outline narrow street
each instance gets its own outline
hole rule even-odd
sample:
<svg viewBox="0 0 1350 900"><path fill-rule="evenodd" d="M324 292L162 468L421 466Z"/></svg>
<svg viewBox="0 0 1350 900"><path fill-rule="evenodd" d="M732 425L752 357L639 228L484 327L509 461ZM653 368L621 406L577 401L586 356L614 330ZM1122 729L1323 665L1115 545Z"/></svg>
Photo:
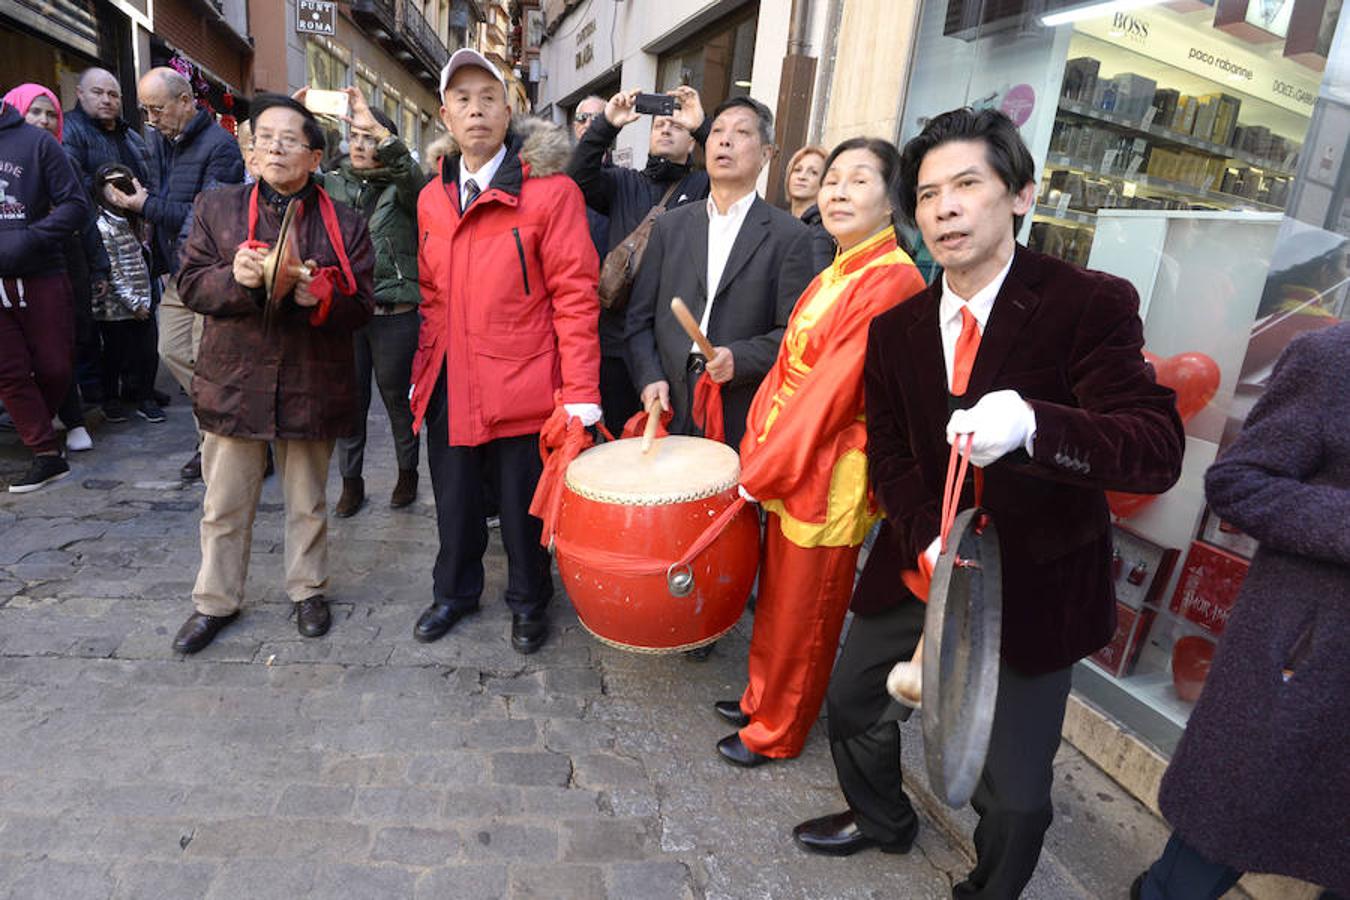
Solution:
<svg viewBox="0 0 1350 900"><path fill-rule="evenodd" d="M299 638L282 587L282 510L277 479L268 480L257 522L246 613L198 657L183 659L169 649L173 634L190 610L189 594L199 560L197 532L202 486L180 486L176 472L192 450L190 411L181 394L167 410L168 423L94 424L95 450L74 456L70 478L30 495L0 494L0 896L17 898L456 898L942 898L968 862L930 827L906 857L868 852L843 861L805 855L790 842L791 825L841 804L820 725L800 760L738 771L718 759L712 745L728 731L710 704L741 689L750 616L702 663L678 657L629 654L602 645L583 630L564 595L554 599L554 636L537 656L519 657L508 645L509 614L501 600L505 557L493 538L483 610L434 645L413 642L411 625L427 601L436 533L425 463L420 501L407 511L386 508L396 472L383 411L372 418L366 475L371 501L356 517L330 522L332 632L321 640ZM0 432L0 480L22 472L27 457L13 434Z"/></svg>

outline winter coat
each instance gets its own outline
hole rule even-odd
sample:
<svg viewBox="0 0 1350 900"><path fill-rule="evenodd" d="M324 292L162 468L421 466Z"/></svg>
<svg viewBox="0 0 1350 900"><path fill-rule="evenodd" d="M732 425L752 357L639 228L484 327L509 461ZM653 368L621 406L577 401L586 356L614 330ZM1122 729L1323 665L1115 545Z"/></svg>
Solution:
<svg viewBox="0 0 1350 900"><path fill-rule="evenodd" d="M374 275L374 297L376 305L417 304L421 301L417 263L417 210L418 196L427 179L401 139L396 139L376 152L379 168L358 170L351 166L350 157L344 158L337 169L324 175L324 185L334 200L347 204L365 216L376 255Z"/></svg>
<svg viewBox="0 0 1350 900"><path fill-rule="evenodd" d="M89 206L76 174L55 138L44 130L27 124L14 106L6 104L0 112L0 276L9 278L62 272L66 267L62 244L71 233L82 227Z"/></svg>
<svg viewBox="0 0 1350 900"><path fill-rule="evenodd" d="M62 143L75 168L89 202L89 209L82 225L84 241L92 283L107 279L110 266L97 227L99 205L94 194L93 176L104 163L120 163L128 166L142 185L149 186L149 156L147 146L141 134L119 117L111 130L104 130L78 106L65 114Z"/></svg>
<svg viewBox="0 0 1350 900"><path fill-rule="evenodd" d="M606 153L620 131L602 114L595 117L575 148L568 166L568 173L581 189L588 208L608 219L606 245L600 252L602 260L607 252L620 244L641 222L652 208L658 204L673 183L676 187L667 204L667 210L692 202L705 200L709 192L709 179L706 172L652 158L643 171L605 164ZM624 309L601 310L599 325L600 338L604 356L622 357L626 355ZM703 144L712 121L708 117L694 136L699 145Z"/></svg>
<svg viewBox="0 0 1350 900"><path fill-rule="evenodd" d="M146 250L127 219L105 208L101 210L98 225L103 244L111 266L108 292L92 301L92 316L97 321L125 321L135 318L135 313L150 308L152 299L151 282Z"/></svg>
<svg viewBox="0 0 1350 900"><path fill-rule="evenodd" d="M566 403L599 403L598 259L589 237L581 192L563 172L570 146L564 130L537 120L517 120L507 138L507 153L491 182L464 213L460 208L460 155L457 150L442 159L440 176L423 188L417 209L421 236L419 267L423 295L421 333L413 367L412 411L419 428L437 380L447 371L450 445L476 446L498 438L537 433L553 410L558 390Z"/></svg>
<svg viewBox="0 0 1350 900"><path fill-rule="evenodd" d="M244 174L243 161L236 139L217 123L209 111L199 108L178 137L170 141L153 130L149 141L149 181L146 185L149 195L141 214L151 226L151 249L155 275L177 272L179 252L192 222L192 205L198 194L211 187L242 183Z"/></svg>
<svg viewBox="0 0 1350 900"><path fill-rule="evenodd" d="M1160 807L1177 831L1206 857L1244 871L1270 872L1301 878L1350 897L1350 818L1350 765L1345 758L1350 739L1350 458L1350 323L1295 339L1277 364L1267 390L1253 408L1238 438L1206 475L1206 493L1213 512L1261 542L1227 624L1202 693L1160 788Z"/></svg>
<svg viewBox="0 0 1350 900"><path fill-rule="evenodd" d="M178 279L179 294L185 306L206 316L192 384L194 408L202 430L223 436L262 439L330 439L351 435L356 419L356 389L352 334L369 320L373 307L373 252L364 218L343 204L334 204L341 236L357 284L354 295L335 294L325 317L321 307L301 308L288 296L271 331L264 329L263 290L244 288L233 279L232 266L237 247L248 238L247 216L254 185L236 185L202 193L194 204L194 224L182 253ZM338 265L338 257L324 229L316 186L312 183L297 195L305 206L297 227L299 258L315 260L321 268ZM259 183L258 220L255 239L272 245L278 233L286 202Z"/></svg>

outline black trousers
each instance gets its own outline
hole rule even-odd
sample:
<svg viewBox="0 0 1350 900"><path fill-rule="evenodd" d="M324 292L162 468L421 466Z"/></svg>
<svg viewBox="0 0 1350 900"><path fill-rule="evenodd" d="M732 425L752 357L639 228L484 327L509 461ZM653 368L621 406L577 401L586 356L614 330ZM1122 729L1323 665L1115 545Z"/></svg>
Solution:
<svg viewBox="0 0 1350 900"><path fill-rule="evenodd" d="M353 334L353 341L357 380L357 430L353 436L338 439L336 446L340 474L345 478L362 477L367 434L367 419L372 396L372 373L387 413L392 431L398 468L402 471L417 470L419 453L418 436L412 430L413 418L409 403L409 390L412 362L417 347L420 319L416 309L401 313L374 316L367 325Z"/></svg>
<svg viewBox="0 0 1350 900"><path fill-rule="evenodd" d="M539 615L545 610L553 594L549 553L540 544L542 522L527 512L542 471L538 434L497 439L478 446L449 446L448 441L448 414L444 370L429 402L426 416L428 459L436 507L439 547L433 570L433 599L461 610L477 608L484 586L483 558L489 538L484 509L484 480L490 478L497 497L501 536L508 560L508 582L504 598L514 614Z"/></svg>
<svg viewBox="0 0 1350 900"><path fill-rule="evenodd" d="M102 321L97 323L103 347L101 370L101 385L105 401L121 398L137 404L150 399L154 382L154 375L158 362L156 332L153 319Z"/></svg>
<svg viewBox="0 0 1350 900"><path fill-rule="evenodd" d="M998 696L986 766L971 802L981 818L974 834L977 862L967 879L953 888L953 897L983 900L1015 900L1033 875L1052 815L1053 766L1071 682L1070 668L1030 677L1001 664ZM840 785L862 833L886 843L909 840L918 828L917 818L903 787L900 763L900 732L897 722L906 710L886 693L885 680L895 662L911 659L923 626L924 606L912 597L891 610L872 616L855 616L833 672L827 698L830 746Z"/></svg>
<svg viewBox="0 0 1350 900"><path fill-rule="evenodd" d="M601 403L606 428L618 439L626 422L642 408L641 403L625 359L617 356L602 356L600 370L600 383Z"/></svg>

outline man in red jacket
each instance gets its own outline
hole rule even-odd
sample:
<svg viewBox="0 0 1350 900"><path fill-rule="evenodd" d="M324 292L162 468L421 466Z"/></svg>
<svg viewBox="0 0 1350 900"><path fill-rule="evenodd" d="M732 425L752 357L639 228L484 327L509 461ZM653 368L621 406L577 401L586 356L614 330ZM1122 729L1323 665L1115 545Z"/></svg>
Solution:
<svg viewBox="0 0 1350 900"><path fill-rule="evenodd" d="M511 645L520 653L536 652L548 636L545 610L552 595L549 555L540 544L541 522L527 512L540 475L539 434L559 395L568 413L589 426L600 420L597 255L590 240L581 192L563 172L571 148L565 132L542 123L512 123L504 78L487 59L467 47L456 52L441 72L442 118L458 146L418 198L422 322L411 397L415 431L425 421L440 543L433 573L433 603L417 621L413 636L424 643L437 640L478 606L484 583L482 558L488 542L483 507L484 478L491 476L498 496L502 538L508 557L507 603L512 611Z"/></svg>

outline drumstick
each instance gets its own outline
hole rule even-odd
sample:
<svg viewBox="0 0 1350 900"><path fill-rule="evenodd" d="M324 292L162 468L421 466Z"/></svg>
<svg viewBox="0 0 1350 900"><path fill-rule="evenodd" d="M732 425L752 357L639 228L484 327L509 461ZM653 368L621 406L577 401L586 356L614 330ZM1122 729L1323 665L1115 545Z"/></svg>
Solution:
<svg viewBox="0 0 1350 900"><path fill-rule="evenodd" d="M661 413L661 400L654 396L647 409L647 419L641 441L641 453L645 455L651 450L659 425Z"/></svg>
<svg viewBox="0 0 1350 900"><path fill-rule="evenodd" d="M673 297L671 301L671 308L676 318L688 335L697 345L707 360L711 360L715 354L715 348L703 333L685 303L678 297Z"/></svg>

